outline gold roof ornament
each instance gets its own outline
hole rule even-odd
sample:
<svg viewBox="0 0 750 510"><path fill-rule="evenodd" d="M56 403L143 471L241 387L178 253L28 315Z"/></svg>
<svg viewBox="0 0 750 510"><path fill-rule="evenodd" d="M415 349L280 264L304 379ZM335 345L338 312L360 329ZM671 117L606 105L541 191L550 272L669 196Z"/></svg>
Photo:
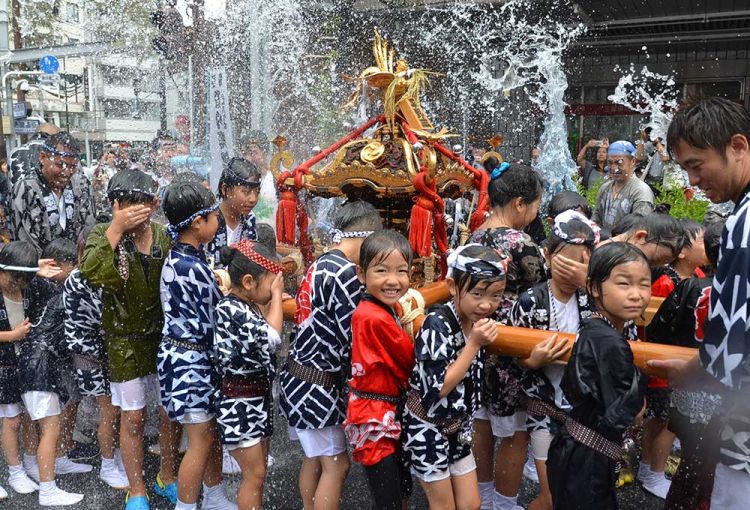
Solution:
<svg viewBox="0 0 750 510"><path fill-rule="evenodd" d="M503 143L504 139L501 134L497 134L488 140L488 142L492 148L492 150L486 152L482 157L481 161L483 165L491 156L497 159L499 163L503 163L505 161L503 156L497 151L499 147Z"/></svg>

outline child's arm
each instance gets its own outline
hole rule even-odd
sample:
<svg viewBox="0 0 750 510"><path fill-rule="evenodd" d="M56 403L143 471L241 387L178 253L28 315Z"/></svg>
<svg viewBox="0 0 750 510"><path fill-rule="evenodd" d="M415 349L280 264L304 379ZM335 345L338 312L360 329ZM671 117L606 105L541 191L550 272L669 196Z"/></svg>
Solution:
<svg viewBox="0 0 750 510"><path fill-rule="evenodd" d="M444 381L439 394L439 398L445 398L462 380L469 369L474 359L482 347L491 343L495 338L497 334L497 325L495 321L488 319L483 319L475 324L470 334L465 347L460 353L457 359L448 366L445 376Z"/></svg>
<svg viewBox="0 0 750 510"><path fill-rule="evenodd" d="M8 343L17 342L24 339L31 329L31 325L30 320L27 318L10 331L4 331L0 332L0 343Z"/></svg>
<svg viewBox="0 0 750 510"><path fill-rule="evenodd" d="M284 286L283 273L278 273L275 277L271 287L271 299L266 314L266 319L270 326L280 335L282 331L283 321L283 312L282 301Z"/></svg>

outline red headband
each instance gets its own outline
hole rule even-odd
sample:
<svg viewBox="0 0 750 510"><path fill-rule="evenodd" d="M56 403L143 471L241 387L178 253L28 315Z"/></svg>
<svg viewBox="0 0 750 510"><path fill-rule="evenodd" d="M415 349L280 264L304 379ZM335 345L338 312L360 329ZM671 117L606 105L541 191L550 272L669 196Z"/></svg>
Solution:
<svg viewBox="0 0 750 510"><path fill-rule="evenodd" d="M229 246L236 249L250 260L267 270L275 274L283 272L283 267L279 264L257 253L254 249L254 243L247 240L242 240L239 242Z"/></svg>

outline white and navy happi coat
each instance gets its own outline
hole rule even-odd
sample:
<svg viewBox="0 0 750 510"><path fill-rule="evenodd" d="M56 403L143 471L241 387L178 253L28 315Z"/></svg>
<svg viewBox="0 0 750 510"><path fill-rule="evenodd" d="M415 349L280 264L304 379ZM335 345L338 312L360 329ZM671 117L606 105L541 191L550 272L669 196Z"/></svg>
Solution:
<svg viewBox="0 0 750 510"><path fill-rule="evenodd" d="M356 267L340 250L334 249L318 258L309 269L297 294L296 326L292 336L289 357L301 365L317 370L335 374L341 381L335 388L327 388L301 380L293 376L286 370L282 370L279 377L281 389L280 406L290 426L300 429L318 429L344 423L346 415L346 401L343 389L345 378L350 373L351 341L351 319L360 299L362 287L357 275Z"/></svg>
<svg viewBox="0 0 750 510"><path fill-rule="evenodd" d="M723 395L722 426L720 449L720 462L731 469L750 474L750 335L747 331L750 327L750 185L747 186L733 212L727 220L723 233L718 265L710 293L710 314L705 326L704 338L699 350L701 364L707 372L727 387Z"/></svg>
<svg viewBox="0 0 750 510"><path fill-rule="evenodd" d="M546 282L538 284L519 295L518 299L511 310L510 321L512 326L544 330L559 331L556 323L558 319L552 317L550 289ZM525 370L522 379L523 391L528 398L541 400L564 411L570 410L570 406L560 386L561 380L565 370L564 365L551 364L539 370ZM591 316L593 310L587 293L583 291L576 291L575 296L578 307L579 321ZM529 431L550 429L551 418L547 416L529 414L527 418L527 426ZM577 330L565 332L577 334Z"/></svg>
<svg viewBox="0 0 750 510"><path fill-rule="evenodd" d="M220 381L226 377L241 378L254 382L267 381L269 389L276 373L276 358L275 354L281 343L280 334L269 325L256 305L249 305L236 296L230 294L218 303L215 313L215 331L214 340L215 360L214 369ZM240 446L252 440L270 437L273 433L273 398L270 392L264 396L244 398L233 398L223 395L220 385L216 393L216 413L223 444L231 446Z"/></svg>
<svg viewBox="0 0 750 510"><path fill-rule="evenodd" d="M7 342L0 342L0 405L7 404L15 404L21 402L21 395L18 383L17 368L18 370L18 353L20 349L19 343ZM0 291L0 331L10 331L12 330L2 293ZM29 305L29 301L24 293L23 306L24 310L28 316Z"/></svg>
<svg viewBox="0 0 750 510"><path fill-rule="evenodd" d="M103 343L103 334L101 329L102 297L101 289L93 288L76 267L65 281L63 292L63 302L65 310L65 339L68 350L73 354L73 363L81 397L96 397L110 395L109 379L107 371L108 363L106 353Z"/></svg>
<svg viewBox="0 0 750 510"><path fill-rule="evenodd" d="M412 469L422 476L427 476L448 470L450 465L471 454L471 443L460 442L460 436L471 432L471 418L481 405L481 388L483 376L482 354L476 356L461 382L445 398L439 396L449 366L456 360L466 344L468 338L464 335L453 301L445 305L434 306L427 316L415 340L415 351L416 363L410 381L411 390L419 395L428 418L433 421L460 419L463 423L461 433L445 436L436 425L419 418L407 407L404 412L403 427L405 431L404 452Z"/></svg>
<svg viewBox="0 0 750 510"><path fill-rule="evenodd" d="M211 380L212 371L211 356L214 332L214 309L222 296L212 271L207 264L203 252L188 244L176 243L168 254L162 269L160 287L160 292L164 318L163 338L158 355L158 371L162 404L172 421L181 421L185 412L212 412L212 395L214 389Z"/></svg>
<svg viewBox="0 0 750 510"><path fill-rule="evenodd" d="M205 252L208 259L213 262L215 267L220 266L220 251L222 247L237 243L242 240L257 241L256 220L255 214L251 212L246 216L241 217L233 239L228 239L228 234L226 221L220 209L218 209L218 227L213 240L205 246Z"/></svg>

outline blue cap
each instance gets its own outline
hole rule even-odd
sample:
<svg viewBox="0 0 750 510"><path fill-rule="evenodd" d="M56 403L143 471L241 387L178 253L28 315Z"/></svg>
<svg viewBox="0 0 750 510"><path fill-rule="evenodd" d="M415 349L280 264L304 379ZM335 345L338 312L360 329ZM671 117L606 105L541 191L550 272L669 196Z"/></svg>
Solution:
<svg viewBox="0 0 750 510"><path fill-rule="evenodd" d="M636 149L634 145L630 142L621 140L622 141L617 141L609 145L608 151L608 155L626 155L632 157L634 157L636 153Z"/></svg>

